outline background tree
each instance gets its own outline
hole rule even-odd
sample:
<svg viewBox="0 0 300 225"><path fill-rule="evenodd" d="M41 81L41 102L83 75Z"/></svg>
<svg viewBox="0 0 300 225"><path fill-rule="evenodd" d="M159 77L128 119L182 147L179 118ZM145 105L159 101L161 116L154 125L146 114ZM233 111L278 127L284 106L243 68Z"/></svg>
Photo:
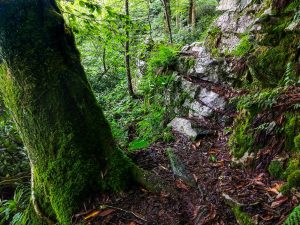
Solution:
<svg viewBox="0 0 300 225"><path fill-rule="evenodd" d="M125 26L125 32L126 36L125 45L125 63L127 79L128 87L129 94L134 98L135 96L132 84L132 78L130 64L130 52L129 54L130 43L129 24L130 26L129 15L129 1L127 0L125 0L125 14L126 16L125 21L126 19Z"/></svg>
<svg viewBox="0 0 300 225"><path fill-rule="evenodd" d="M169 36L169 43L173 43L172 29L171 18L171 11L170 0L161 0L163 5L164 10L165 20L166 25Z"/></svg>
<svg viewBox="0 0 300 225"><path fill-rule="evenodd" d="M189 24L193 27L191 28L195 29L196 23L196 1L194 0L189 0Z"/></svg>
<svg viewBox="0 0 300 225"><path fill-rule="evenodd" d="M0 0L0 37L1 54L5 62L4 74L1 78L2 89L6 104L12 112L14 120L26 148L30 161L32 176L32 200L36 212L45 223L52 224L56 221L63 225L71 225L71 216L85 199L95 191L118 191L124 189L133 180L147 183L148 176L144 176L144 173L128 160L126 156L117 148L112 136L110 128L92 92L80 62L80 57L71 31L65 24L59 9L54 0L32 0L8 1ZM40 220L35 224L41 224Z"/></svg>

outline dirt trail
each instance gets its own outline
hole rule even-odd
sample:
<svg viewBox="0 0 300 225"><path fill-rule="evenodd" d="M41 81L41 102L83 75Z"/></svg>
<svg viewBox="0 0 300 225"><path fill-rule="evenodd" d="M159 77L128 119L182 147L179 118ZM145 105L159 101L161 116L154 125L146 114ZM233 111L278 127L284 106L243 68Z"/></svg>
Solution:
<svg viewBox="0 0 300 225"><path fill-rule="evenodd" d="M153 225L201 225L205 224L220 225L233 225L238 224L230 206L224 196L240 204L242 210L248 213L255 223L266 224L281 224L298 199L286 197L275 199L278 194L276 189L277 181L272 181L265 171L236 168L234 167L226 145L227 139L220 130L213 135L200 139L196 142L192 142L180 134L176 134L176 141L169 143L157 142L147 149L131 154L132 159L141 167L151 171L161 177L177 190L178 194L174 195L163 194L159 195L150 193L140 187L136 187L132 190L121 195L107 195L92 201L84 212L73 218L78 222L84 220L86 224L105 224L132 225L136 224ZM184 164L197 183L196 187L191 187L173 174L166 152L170 147ZM104 209L100 210L105 205Z"/></svg>

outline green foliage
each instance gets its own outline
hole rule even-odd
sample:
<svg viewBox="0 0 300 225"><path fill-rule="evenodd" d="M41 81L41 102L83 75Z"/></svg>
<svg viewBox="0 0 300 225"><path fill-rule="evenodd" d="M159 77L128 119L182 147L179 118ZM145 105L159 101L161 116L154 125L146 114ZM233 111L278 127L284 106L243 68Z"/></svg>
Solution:
<svg viewBox="0 0 300 225"><path fill-rule="evenodd" d="M244 109L247 110L252 111L250 112L254 113L269 109L275 104L277 103L277 99L280 94L285 89L279 88L275 88L273 89L264 89L259 91L255 90L251 93L240 97L240 98L236 99L237 103L237 107L240 111Z"/></svg>
<svg viewBox="0 0 300 225"><path fill-rule="evenodd" d="M238 117L235 121L232 134L231 135L229 141L229 145L233 154L235 158L241 158L247 151L251 152L255 150L254 145L254 138L253 136L251 127L252 117L247 111L243 111Z"/></svg>
<svg viewBox="0 0 300 225"><path fill-rule="evenodd" d="M0 225L8 224L11 225L25 225L30 224L28 220L29 220L28 216L27 214L30 206L30 186L28 183L27 185L19 186L19 187L15 192L13 199L0 201Z"/></svg>
<svg viewBox="0 0 300 225"><path fill-rule="evenodd" d="M293 159L293 158L289 160L288 165L284 173L283 172L283 177L286 179L295 171L299 169L300 169L300 163L298 159Z"/></svg>
<svg viewBox="0 0 300 225"><path fill-rule="evenodd" d="M207 34L209 27L218 14L216 10L217 2L218 1L212 0L197 0L196 3L196 14L197 19L195 28L190 25L186 26L174 26L174 39L176 43L185 44L189 44L197 40L203 41L207 35ZM184 10L179 10L176 12L181 13L183 11L188 9L187 5L186 5ZM188 3L186 1L185 4L186 4ZM188 17L188 15L185 16Z"/></svg>
<svg viewBox="0 0 300 225"><path fill-rule="evenodd" d="M268 167L268 170L271 176L274 176L272 177L279 179L277 178L281 178L283 171L282 164L281 162L277 160L273 160L273 162L272 160Z"/></svg>
<svg viewBox="0 0 300 225"><path fill-rule="evenodd" d="M271 30L265 37L264 43L259 43L263 46L257 47L255 51L252 55L248 60L248 65L252 76L260 82L261 86L266 87L274 87L278 85L283 80L285 75L289 78L295 78L291 76L293 69L293 64L287 64L293 61L295 56L295 49L297 49L299 38L298 36L292 33L290 34L285 34L284 31L286 24L281 25L283 26L279 26L281 30L274 33L273 34ZM273 30L274 26L270 29Z"/></svg>
<svg viewBox="0 0 300 225"><path fill-rule="evenodd" d="M135 140L129 143L128 150L131 151L132 151L140 149L147 148L149 145L150 144L146 141L145 140L141 140L137 139L138 140Z"/></svg>
<svg viewBox="0 0 300 225"><path fill-rule="evenodd" d="M299 136L298 135L300 131L300 116L296 114L290 113L286 115L286 119L285 124L284 131L286 139L285 142L285 148L290 151L296 151L297 149L296 144L298 144L297 140L299 139L295 137ZM295 140L296 138L296 142Z"/></svg>
<svg viewBox="0 0 300 225"><path fill-rule="evenodd" d="M8 110L1 103L0 105L1 110L0 115L0 160L1 164L0 165L0 177L13 177L18 174L29 170L29 165L27 157L24 151L22 142L17 131L14 123ZM1 186L0 189L1 191Z"/></svg>
<svg viewBox="0 0 300 225"><path fill-rule="evenodd" d="M239 43L235 48L230 54L235 55L233 56L241 57L243 56L251 50L252 46L251 42L249 40L249 35L245 35L244 38L243 36Z"/></svg>
<svg viewBox="0 0 300 225"><path fill-rule="evenodd" d="M148 61L149 73L153 73L154 75L155 70L162 68L163 69L171 68L175 65L177 58L178 53L179 53L177 48L172 46L160 45L152 52Z"/></svg>
<svg viewBox="0 0 300 225"><path fill-rule="evenodd" d="M287 184L289 188L296 187L300 187L300 171L299 169L294 171L290 174L289 173L287 180Z"/></svg>
<svg viewBox="0 0 300 225"><path fill-rule="evenodd" d="M295 150L298 152L300 152L300 132L294 139Z"/></svg>
<svg viewBox="0 0 300 225"><path fill-rule="evenodd" d="M284 225L296 225L300 224L300 205L295 208L293 210L286 220L283 224Z"/></svg>
<svg viewBox="0 0 300 225"><path fill-rule="evenodd" d="M205 41L205 46L206 44L207 49L210 49L213 56L217 56L219 55L217 43L219 38L221 34L222 33L220 28L217 26L211 26L209 30Z"/></svg>
<svg viewBox="0 0 300 225"><path fill-rule="evenodd" d="M232 208L232 210L238 223L238 224L243 225L252 225L254 224L250 216L246 213L241 210L241 207L237 206L236 206Z"/></svg>
<svg viewBox="0 0 300 225"><path fill-rule="evenodd" d="M149 144L158 139L162 139L168 141L172 139L169 129L164 127L166 122L171 115L167 110L165 102L166 100L165 91L173 86L174 77L172 75L164 74L156 75L155 73L158 69L167 70L177 61L177 48L169 46L162 46L160 45L151 53L148 59L148 67L147 74L142 77L138 84L137 91L141 98L133 99L127 94L127 86L126 79L123 78L111 91L102 93L95 90L98 101L102 104L103 109L111 125L113 134L120 145L124 147L128 147L131 150L147 147ZM129 136L134 136L130 138Z"/></svg>
<svg viewBox="0 0 300 225"><path fill-rule="evenodd" d="M288 86L297 85L299 82L296 72L296 63L291 61L287 63L286 70L283 77L282 78L280 82L280 85L284 86Z"/></svg>

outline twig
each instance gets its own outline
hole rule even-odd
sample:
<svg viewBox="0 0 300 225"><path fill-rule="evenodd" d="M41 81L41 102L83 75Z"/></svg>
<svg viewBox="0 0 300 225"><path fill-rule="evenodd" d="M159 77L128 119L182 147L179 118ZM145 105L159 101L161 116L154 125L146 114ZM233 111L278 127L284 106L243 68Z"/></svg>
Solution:
<svg viewBox="0 0 300 225"><path fill-rule="evenodd" d="M144 220L142 221L147 222L147 220L143 217L134 212L123 209L118 207L107 205L101 205L100 208L101 209L109 208L118 210L126 213L131 214L138 218L139 219Z"/></svg>

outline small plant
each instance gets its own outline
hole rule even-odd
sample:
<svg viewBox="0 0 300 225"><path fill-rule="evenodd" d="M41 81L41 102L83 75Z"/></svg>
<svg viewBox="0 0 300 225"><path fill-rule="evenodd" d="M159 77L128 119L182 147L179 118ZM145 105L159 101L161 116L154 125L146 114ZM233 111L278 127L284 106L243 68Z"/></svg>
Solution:
<svg viewBox="0 0 300 225"><path fill-rule="evenodd" d="M15 192L13 199L0 201L0 218L2 218L0 221L0 225L8 224L6 223L9 222L9 225L24 225L28 224L27 210L29 209L30 205L30 185L26 184L28 185L23 185L18 187Z"/></svg>
<svg viewBox="0 0 300 225"><path fill-rule="evenodd" d="M295 208L293 210L290 214L286 220L283 224L284 225L296 225L300 224L300 205Z"/></svg>

